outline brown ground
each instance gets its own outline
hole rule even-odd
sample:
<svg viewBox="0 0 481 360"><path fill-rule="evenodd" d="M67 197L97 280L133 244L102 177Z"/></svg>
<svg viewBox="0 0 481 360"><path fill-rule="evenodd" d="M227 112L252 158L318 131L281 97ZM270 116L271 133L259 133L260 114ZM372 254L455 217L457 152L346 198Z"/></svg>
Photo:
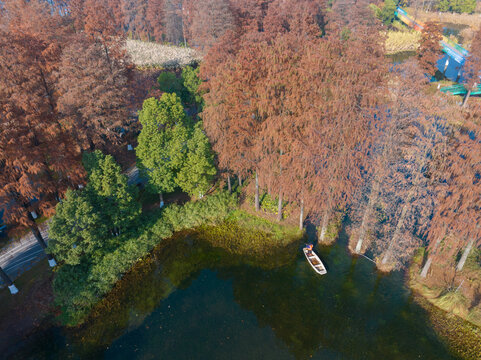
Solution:
<svg viewBox="0 0 481 360"><path fill-rule="evenodd" d="M51 323L55 309L53 305L52 279L53 273L50 269L46 260L42 261L17 279L15 283L20 292L15 295L11 295L8 289L0 289L0 355L8 357L8 349L12 350L15 345L26 339L37 330Z"/></svg>

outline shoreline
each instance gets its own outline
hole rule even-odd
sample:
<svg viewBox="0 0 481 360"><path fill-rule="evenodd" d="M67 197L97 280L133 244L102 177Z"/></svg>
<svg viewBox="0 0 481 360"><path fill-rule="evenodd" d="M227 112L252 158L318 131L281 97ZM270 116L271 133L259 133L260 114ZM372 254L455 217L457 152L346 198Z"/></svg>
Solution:
<svg viewBox="0 0 481 360"><path fill-rule="evenodd" d="M426 298L413 289L409 287L412 290L414 301L422 307L427 313L433 328L438 336L440 336L449 348L452 354L460 357L466 360L477 360L481 358L481 328L458 316L441 309L433 304Z"/></svg>
<svg viewBox="0 0 481 360"><path fill-rule="evenodd" d="M212 246L231 253L242 253L247 256L270 256L263 252L269 242L272 246L272 240L286 238L285 234L290 233L294 235L294 227L286 223L275 223L263 217L237 209L225 222L215 225L201 225L198 229L177 232L169 239L174 240L189 233L199 232L201 241L212 238L208 243ZM409 275L408 271L405 282L406 287L412 291L414 301L426 311L434 331L440 336L455 356L459 356L468 360L481 358L481 328L467 321L436 306L410 286ZM159 244L143 259L135 263L131 269L117 282L113 288L92 310L90 315L91 320L86 321L85 325L68 329L67 331L76 331L83 328L88 330L91 321L99 316L105 306L125 285L121 285L131 277L135 277L143 274L142 268L147 267L157 260L164 250L168 248L170 241L168 240ZM30 328L23 333L23 339L8 347L16 350L23 341L28 342L30 338L35 338L35 334L44 330L58 325L57 319L52 316L54 308L40 316L36 323L32 323ZM236 223L237 229L233 235L237 236L241 228L255 235L250 238L243 239L242 243L227 246L231 239L223 235L232 225ZM278 243L278 247L284 247L292 245L296 241L300 241L305 236L305 232L297 232L297 239L292 238L282 243ZM258 241L260 246L251 250L252 241ZM265 223L265 228L260 228L259 223ZM259 238L258 233L265 234Z"/></svg>

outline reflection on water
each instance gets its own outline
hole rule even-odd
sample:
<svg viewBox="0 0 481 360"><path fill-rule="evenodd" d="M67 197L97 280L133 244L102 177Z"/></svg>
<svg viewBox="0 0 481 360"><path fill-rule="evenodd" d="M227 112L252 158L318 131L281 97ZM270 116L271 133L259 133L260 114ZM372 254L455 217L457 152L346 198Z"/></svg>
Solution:
<svg viewBox="0 0 481 360"><path fill-rule="evenodd" d="M387 56L391 61L394 64L401 64L407 60L411 57L416 55L416 51L401 51L403 52L399 52L392 54L387 55Z"/></svg>
<svg viewBox="0 0 481 360"><path fill-rule="evenodd" d="M469 26L464 24L448 23L444 23L442 24L443 28L443 35L449 38L450 36L454 36L456 39L458 43L463 44L464 40L462 36L462 31L468 28L469 28Z"/></svg>
<svg viewBox="0 0 481 360"><path fill-rule="evenodd" d="M279 249L269 258L252 255L234 256L221 249L212 247L205 241L191 235L172 240L156 253L151 260L128 275L97 311L87 327L70 331L55 329L43 333L17 353L17 358L32 358L179 359L308 359L403 359L453 359L429 325L422 309L412 302L410 295L403 285L403 274L397 273L387 276L380 276L366 259L350 257L345 249L345 234L334 247L318 249L328 268L328 274L322 277L314 273L305 260L296 243L293 248Z"/></svg>

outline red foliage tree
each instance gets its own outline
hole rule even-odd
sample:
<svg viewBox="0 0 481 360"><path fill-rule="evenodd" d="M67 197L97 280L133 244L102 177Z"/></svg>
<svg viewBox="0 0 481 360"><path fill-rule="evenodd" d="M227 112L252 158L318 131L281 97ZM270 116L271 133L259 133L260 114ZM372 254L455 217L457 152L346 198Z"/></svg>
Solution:
<svg viewBox="0 0 481 360"><path fill-rule="evenodd" d="M466 61L464 68L465 71L464 74L466 86L468 91L464 100L463 106L466 106L467 102L474 87L475 87L481 83L480 79L481 75L481 29L477 31L471 45L470 54Z"/></svg>
<svg viewBox="0 0 481 360"><path fill-rule="evenodd" d="M54 87L56 79L55 70L57 69L60 56L61 27L64 20L58 15L51 13L47 4L37 1L13 1L5 4L8 21L1 36L0 63L0 96L1 100L0 161L0 198L7 207L6 216L11 223L30 227L40 244L45 248L45 244L33 219L33 203L35 199L35 208L48 215L52 211L55 203L69 185L81 183L83 174L80 165L79 153L76 148L71 146L72 139L58 120L56 109L57 94Z"/></svg>
<svg viewBox="0 0 481 360"><path fill-rule="evenodd" d="M90 42L86 37L79 35L64 49L58 73L58 90L59 94L58 107L64 126L69 129L82 149L104 148L106 142L117 141L119 136L118 130L127 119L128 97L127 91L129 68L122 59L112 58L106 58L103 45L97 42Z"/></svg>
<svg viewBox="0 0 481 360"><path fill-rule="evenodd" d="M235 19L232 8L228 0L213 0L197 1L191 0L184 2L184 16L186 36L190 44L203 50L206 50L215 44L224 34L228 30L233 28Z"/></svg>
<svg viewBox="0 0 481 360"><path fill-rule="evenodd" d="M279 192L288 198L317 213L325 212L327 220L333 207L345 205L360 178L364 155L370 146L375 122L369 116L376 107L386 71L383 52L378 37L370 34L368 26L352 28L351 39L343 40L336 36L321 37L323 20L319 2L313 1L302 2L297 10L289 12L288 4L269 2L244 4L237 10L240 14L248 4L258 10L257 15L247 19L237 34L229 31L223 39L233 39L228 51L217 46L213 47L202 68L202 73L207 80L206 108L204 112L206 131L213 141L221 166L245 173L254 172L262 185Z"/></svg>
<svg viewBox="0 0 481 360"><path fill-rule="evenodd" d="M149 30L156 42L162 42L162 36L164 32L164 27L163 23L164 15L164 0L148 0L146 18L148 25Z"/></svg>
<svg viewBox="0 0 481 360"><path fill-rule="evenodd" d="M418 61L421 67L427 74L434 75L437 70L437 62L439 58L439 53L441 52L442 28L440 24L432 22L427 22L424 27L421 38L420 45L417 51Z"/></svg>

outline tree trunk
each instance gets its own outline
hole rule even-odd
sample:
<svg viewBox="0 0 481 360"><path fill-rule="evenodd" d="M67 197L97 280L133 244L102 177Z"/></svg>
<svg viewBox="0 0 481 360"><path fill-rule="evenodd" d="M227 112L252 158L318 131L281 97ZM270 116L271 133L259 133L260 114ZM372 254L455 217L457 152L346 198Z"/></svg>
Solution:
<svg viewBox="0 0 481 360"><path fill-rule="evenodd" d="M465 107L466 106L468 101L471 94L471 90L468 90L468 91L465 97L463 102L462 107Z"/></svg>
<svg viewBox="0 0 481 360"><path fill-rule="evenodd" d="M239 187L243 186L242 185L242 178L240 174L238 175L238 179Z"/></svg>
<svg viewBox="0 0 481 360"><path fill-rule="evenodd" d="M282 191L282 185L280 185L279 193L278 206L278 210L277 219L279 222L281 221L283 216L282 209L283 194ZM279 175L280 179L282 175L282 167L281 163L280 163L279 168L280 172ZM284 155L283 154L283 152L281 149L280 151L280 156ZM279 163L280 161L280 159L279 157Z"/></svg>
<svg viewBox="0 0 481 360"><path fill-rule="evenodd" d="M304 204L303 199L301 199L300 206L300 210L299 225L299 229L302 230L303 230L304 214Z"/></svg>
<svg viewBox="0 0 481 360"><path fill-rule="evenodd" d="M432 255L428 255L428 258L420 274L421 277L426 278L428 272L432 263L434 254L442 239L443 238L438 238L434 246Z"/></svg>
<svg viewBox="0 0 481 360"><path fill-rule="evenodd" d="M428 272L433 260L433 258L431 255L427 260L422 270L420 275L422 278L426 278Z"/></svg>
<svg viewBox="0 0 481 360"><path fill-rule="evenodd" d="M111 61L107 46L106 45L105 43L102 43L106 57L106 58L108 62L111 73L113 73L113 70Z"/></svg>
<svg viewBox="0 0 481 360"><path fill-rule="evenodd" d="M47 84L47 82L44 74L41 68L39 66L40 75L46 96L48 99L48 101L51 113L54 114L55 112L55 106L52 100L52 94Z"/></svg>
<svg viewBox="0 0 481 360"><path fill-rule="evenodd" d="M255 210L257 213L260 209L259 194L259 184L258 177L258 173L256 170L255 175Z"/></svg>
<svg viewBox="0 0 481 360"><path fill-rule="evenodd" d="M47 245L41 234L39 230L36 226L32 225L31 224L30 228L33 234L37 241L43 249L47 249Z"/></svg>
<svg viewBox="0 0 481 360"><path fill-rule="evenodd" d="M227 181L228 189L229 193L232 193L232 189L231 182L230 174L228 174L227 177Z"/></svg>
<svg viewBox="0 0 481 360"><path fill-rule="evenodd" d="M8 287L12 295L18 293L18 289L17 288L14 284L13 282L3 269L0 266L0 277L3 281Z"/></svg>
<svg viewBox="0 0 481 360"><path fill-rule="evenodd" d="M470 252L474 244L474 238L472 238L464 250L463 254L456 268L457 271L461 271L462 270Z"/></svg>
<svg viewBox="0 0 481 360"><path fill-rule="evenodd" d="M394 233L388 248L382 260L382 264L386 264L389 259L391 256L392 249L395 243L399 237L401 233L402 226L403 226L406 215L407 214L410 207L409 203L409 199L404 205Z"/></svg>
<svg viewBox="0 0 481 360"><path fill-rule="evenodd" d="M322 242L325 240L325 236L327 231L327 228L329 220L329 215L330 211L328 210L327 209L324 215L321 230L319 237L319 241Z"/></svg>
<svg viewBox="0 0 481 360"><path fill-rule="evenodd" d="M91 137L88 138L88 139L90 150L90 151L94 151L95 149L95 145Z"/></svg>
<svg viewBox="0 0 481 360"><path fill-rule="evenodd" d="M159 207L162 208L164 206L163 195L160 191L159 196Z"/></svg>
<svg viewBox="0 0 481 360"><path fill-rule="evenodd" d="M281 221L283 216L282 211L282 203L283 199L282 195L282 191L283 190L279 191L278 208L277 221Z"/></svg>
<svg viewBox="0 0 481 360"><path fill-rule="evenodd" d="M181 19L182 33L183 37L184 47L187 47L186 43L186 39L184 25L184 15L181 13L180 17Z"/></svg>
<svg viewBox="0 0 481 360"><path fill-rule="evenodd" d="M356 245L355 252L359 254L361 252L362 246L366 233L366 229L368 220L371 215L374 204L377 198L379 188L379 184L376 180L373 185L367 206L364 214L359 233L359 237L358 241Z"/></svg>
<svg viewBox="0 0 481 360"><path fill-rule="evenodd" d="M47 249L47 245L40 232L37 226L35 225L31 225L30 228L33 234L37 241L44 251ZM51 254L47 253L46 254L50 267L55 267L57 264L54 258Z"/></svg>

